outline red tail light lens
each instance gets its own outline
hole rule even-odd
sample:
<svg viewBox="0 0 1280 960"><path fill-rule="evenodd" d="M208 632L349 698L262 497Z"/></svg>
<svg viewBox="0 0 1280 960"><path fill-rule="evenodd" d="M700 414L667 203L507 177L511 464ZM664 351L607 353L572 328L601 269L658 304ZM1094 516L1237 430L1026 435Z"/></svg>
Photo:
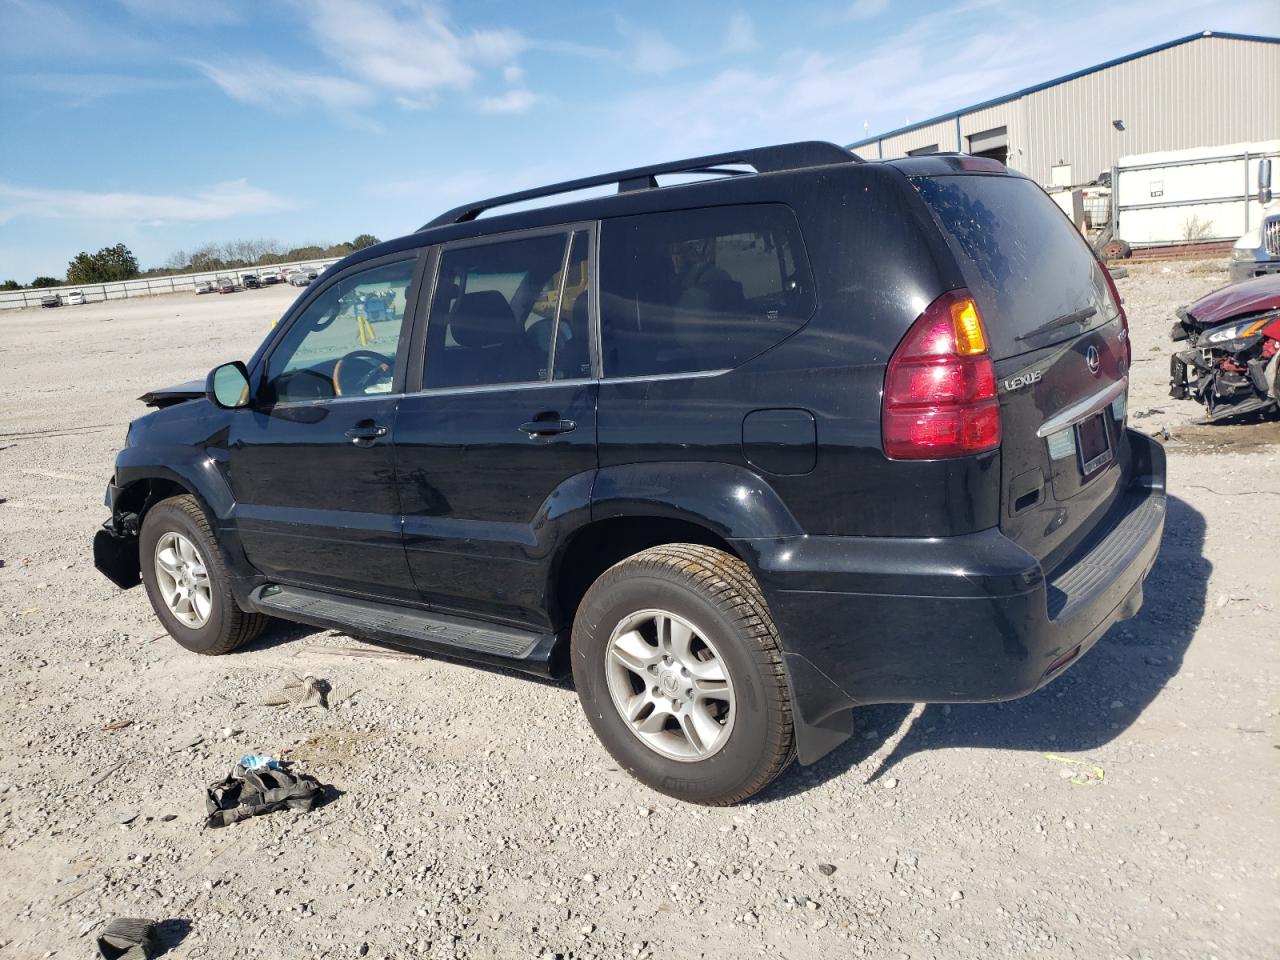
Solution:
<svg viewBox="0 0 1280 960"><path fill-rule="evenodd" d="M887 369L882 408L882 432L885 454L894 459L939 459L974 455L997 448L1001 440L1001 423L994 366L989 355L987 338L977 306L968 290L960 289L942 295L916 320L892 356Z"/></svg>

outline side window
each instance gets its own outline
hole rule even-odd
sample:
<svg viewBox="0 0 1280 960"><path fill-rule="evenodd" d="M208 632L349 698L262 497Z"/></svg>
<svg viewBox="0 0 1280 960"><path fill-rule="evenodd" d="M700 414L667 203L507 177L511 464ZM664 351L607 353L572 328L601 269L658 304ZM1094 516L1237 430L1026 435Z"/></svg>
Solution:
<svg viewBox="0 0 1280 960"><path fill-rule="evenodd" d="M417 258L388 264L355 273L329 285L292 324L269 356L266 388L267 399L276 402L324 399L339 396L364 396L390 392L394 377L397 350L406 305L413 294L411 285Z"/></svg>
<svg viewBox="0 0 1280 960"><path fill-rule="evenodd" d="M424 383L424 388L476 386L548 380L568 234L551 235L446 249L441 257L436 292L428 323Z"/></svg>
<svg viewBox="0 0 1280 960"><path fill-rule="evenodd" d="M761 353L802 326L814 308L812 282L794 215L784 204L759 204L633 216L604 221L601 238L601 333L605 377L656 375L732 368Z"/></svg>

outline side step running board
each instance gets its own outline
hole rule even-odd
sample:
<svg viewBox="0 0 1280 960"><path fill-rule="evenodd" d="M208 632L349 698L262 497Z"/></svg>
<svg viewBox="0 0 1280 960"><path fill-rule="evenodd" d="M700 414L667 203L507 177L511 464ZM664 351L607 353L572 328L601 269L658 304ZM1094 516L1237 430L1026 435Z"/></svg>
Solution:
<svg viewBox="0 0 1280 960"><path fill-rule="evenodd" d="M249 598L256 609L266 615L315 626L348 631L359 636L421 652L486 663L545 676L555 675L552 657L557 641L555 634L543 634L485 622L433 613L388 603L357 599L289 586L267 585L253 591Z"/></svg>

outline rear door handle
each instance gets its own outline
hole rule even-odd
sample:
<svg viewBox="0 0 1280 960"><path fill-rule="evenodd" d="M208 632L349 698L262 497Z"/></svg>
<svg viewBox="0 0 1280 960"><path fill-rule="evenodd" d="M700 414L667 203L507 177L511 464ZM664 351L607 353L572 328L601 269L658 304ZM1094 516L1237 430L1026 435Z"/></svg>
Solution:
<svg viewBox="0 0 1280 960"><path fill-rule="evenodd" d="M350 439L353 444L359 446L370 446L378 439L387 435L387 427L372 423L362 423L345 432L345 436Z"/></svg>
<svg viewBox="0 0 1280 960"><path fill-rule="evenodd" d="M552 436L571 432L576 429L576 422L568 419L550 419L546 420L534 420L526 422L520 425L519 429L526 433L532 438Z"/></svg>

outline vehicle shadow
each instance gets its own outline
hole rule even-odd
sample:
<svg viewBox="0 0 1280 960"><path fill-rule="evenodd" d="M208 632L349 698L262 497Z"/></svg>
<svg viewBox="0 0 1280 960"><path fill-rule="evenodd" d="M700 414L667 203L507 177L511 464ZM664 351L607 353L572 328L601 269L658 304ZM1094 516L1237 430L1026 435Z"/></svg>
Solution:
<svg viewBox="0 0 1280 960"><path fill-rule="evenodd" d="M168 954L179 946L191 931L193 922L187 918L171 918L160 921L156 926L155 945L155 952L151 955L157 958Z"/></svg>
<svg viewBox="0 0 1280 960"><path fill-rule="evenodd" d="M755 799L763 803L803 792L815 785L867 766L854 774L874 783L910 754L931 750L972 747L1057 753L1087 752L1108 744L1131 726L1176 674L1205 612L1207 582L1213 566L1203 554L1206 526L1204 516L1180 498L1170 496L1162 548L1146 581L1144 606L1136 617L1114 625L1082 659L1058 678L1032 695L1005 703L927 705L886 755L875 760L887 738L893 737L913 710L910 704L888 704L860 708L854 712L855 736L809 769L796 766Z"/></svg>

